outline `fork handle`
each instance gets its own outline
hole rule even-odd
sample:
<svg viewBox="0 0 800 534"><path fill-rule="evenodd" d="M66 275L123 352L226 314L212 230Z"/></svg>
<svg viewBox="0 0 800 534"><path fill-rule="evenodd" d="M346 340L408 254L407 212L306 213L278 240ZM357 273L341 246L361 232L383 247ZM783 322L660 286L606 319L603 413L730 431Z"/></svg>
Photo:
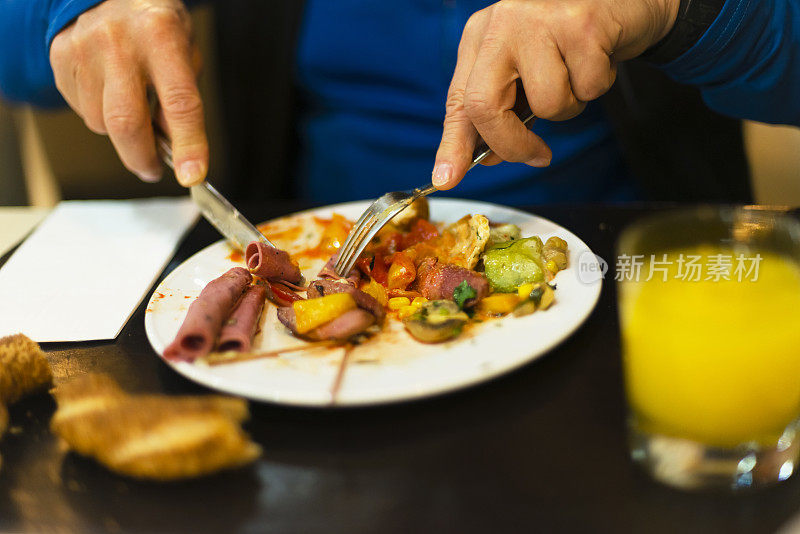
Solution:
<svg viewBox="0 0 800 534"><path fill-rule="evenodd" d="M431 183L426 186L414 189L412 193L412 202L418 198L426 196L439 190Z"/></svg>

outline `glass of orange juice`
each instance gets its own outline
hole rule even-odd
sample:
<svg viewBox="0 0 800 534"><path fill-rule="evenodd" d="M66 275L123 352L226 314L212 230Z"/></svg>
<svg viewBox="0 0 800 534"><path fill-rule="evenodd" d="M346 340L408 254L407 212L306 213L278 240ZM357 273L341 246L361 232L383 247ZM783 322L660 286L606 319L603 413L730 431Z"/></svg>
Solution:
<svg viewBox="0 0 800 534"><path fill-rule="evenodd" d="M623 233L618 244L616 270L626 392L630 411L629 420L630 449L633 460L658 480L680 488L747 488L767 485L787 478L796 470L800 448L800 232L800 223L778 211L742 208L708 207L664 213L634 224Z"/></svg>

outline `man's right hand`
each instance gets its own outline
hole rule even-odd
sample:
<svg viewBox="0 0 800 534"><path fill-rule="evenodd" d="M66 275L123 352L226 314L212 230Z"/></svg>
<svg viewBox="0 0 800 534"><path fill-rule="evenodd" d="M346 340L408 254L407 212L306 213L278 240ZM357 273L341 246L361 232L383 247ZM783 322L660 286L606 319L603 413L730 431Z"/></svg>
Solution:
<svg viewBox="0 0 800 534"><path fill-rule="evenodd" d="M162 167L156 152L147 95L147 88L153 86L159 99L165 126L172 140L173 157L178 181L187 187L204 181L208 167L208 146L205 130L202 103L195 79L200 65L199 53L193 43L189 16L183 4L177 0L107 0L77 17L75 22L60 32L51 43L50 58L57 87L68 103L83 119L90 130L109 136L125 166L144 181L156 181L161 177Z"/></svg>

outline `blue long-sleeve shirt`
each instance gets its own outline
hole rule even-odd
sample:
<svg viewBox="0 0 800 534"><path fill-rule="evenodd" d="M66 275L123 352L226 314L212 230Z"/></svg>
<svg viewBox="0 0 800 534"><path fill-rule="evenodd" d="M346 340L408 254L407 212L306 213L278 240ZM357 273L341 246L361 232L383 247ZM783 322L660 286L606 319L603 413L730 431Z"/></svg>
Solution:
<svg viewBox="0 0 800 534"><path fill-rule="evenodd" d="M440 136L445 98L463 25L471 13L488 5L490 0L408 0L402 4L364 0L307 0L296 61L298 80L309 104L300 122L303 145L299 178L305 196L322 202L380 195L387 190L407 188L427 182ZM716 20L690 50L662 68L677 81L698 86L709 106L721 113L768 122L800 125L800 47L800 0L727 0ZM533 169L517 163L474 169L453 194L515 204L555 200L622 199L634 197L636 189L627 174L607 120L599 106L590 104L581 116L566 122L539 121L533 128L553 149L553 161L548 169ZM0 0L0 91L7 99L49 106L64 104L54 87L47 51L54 36L69 22L101 0Z"/></svg>

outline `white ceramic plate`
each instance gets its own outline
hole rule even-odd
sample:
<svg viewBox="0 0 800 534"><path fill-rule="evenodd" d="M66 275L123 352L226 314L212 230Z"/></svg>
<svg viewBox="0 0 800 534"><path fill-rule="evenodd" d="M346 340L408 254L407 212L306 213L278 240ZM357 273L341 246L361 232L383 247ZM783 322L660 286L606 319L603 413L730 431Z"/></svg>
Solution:
<svg viewBox="0 0 800 534"><path fill-rule="evenodd" d="M569 247L569 267L556 275L556 301L550 308L524 317L508 317L473 325L454 341L428 346L412 339L397 320L389 320L381 333L352 351L336 398L332 399L332 388L344 349L323 349L285 354L279 357L210 367L203 363L167 362L177 372L196 382L220 391L257 400L297 406L349 406L382 404L426 397L462 388L485 381L519 367L541 356L571 335L587 318L596 304L601 290L601 277L578 274L599 272L597 261L587 246L572 233L548 220L513 209L483 202L431 198L431 220L452 222L469 213L485 214L492 222L514 223L521 227L523 236L539 235L543 240L554 234L566 240ZM231 259L231 249L223 240L198 252L175 269L157 288L149 302L145 318L146 334L155 351L160 354L173 339L190 303L207 283L235 265L244 265ZM334 211L354 221L367 206L369 202L351 202L299 213L271 222L272 233L300 225L302 236L295 230L274 242L291 253L318 241L319 229L313 217L329 218ZM261 330L254 341L254 350L268 350L302 344L277 321L275 307L268 303L261 319ZM300 261L306 279L313 280L323 261Z"/></svg>

